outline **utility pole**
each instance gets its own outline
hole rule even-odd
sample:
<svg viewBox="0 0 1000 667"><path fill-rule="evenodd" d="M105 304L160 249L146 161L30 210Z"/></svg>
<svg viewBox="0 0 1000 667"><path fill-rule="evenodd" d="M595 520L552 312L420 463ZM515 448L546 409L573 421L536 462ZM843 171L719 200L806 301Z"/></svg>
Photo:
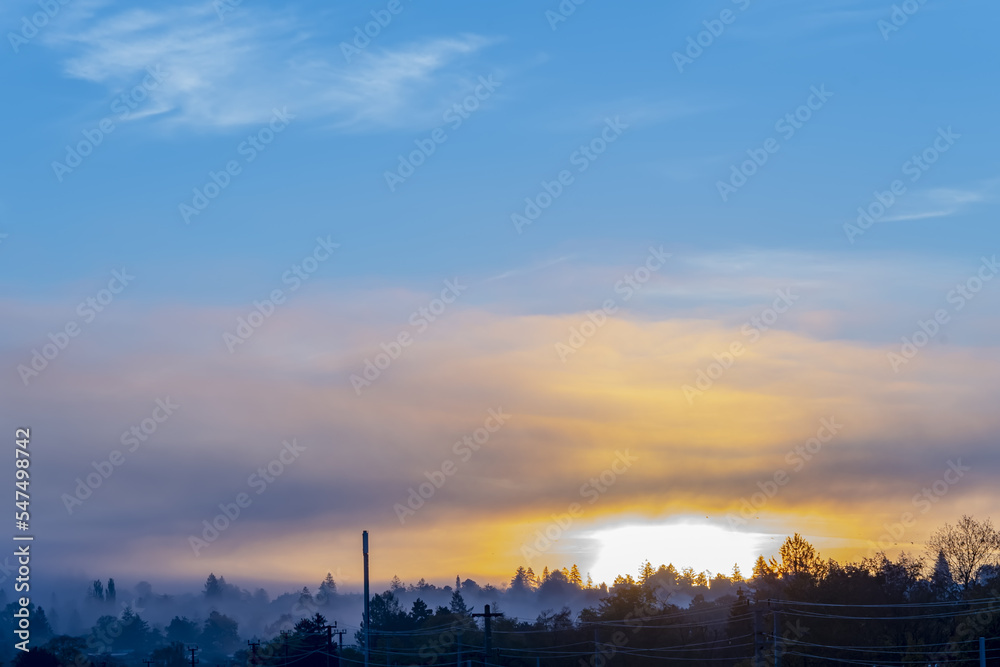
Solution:
<svg viewBox="0 0 1000 667"><path fill-rule="evenodd" d="M369 667L370 655L370 642L371 638L370 615L369 576L369 554L368 531L363 531L363 549L364 571L364 610L365 640L364 663L365 667Z"/></svg>
<svg viewBox="0 0 1000 667"><path fill-rule="evenodd" d="M288 641L289 631L281 631L281 635L284 651L284 660L283 664L287 667L288 663Z"/></svg>
<svg viewBox="0 0 1000 667"><path fill-rule="evenodd" d="M778 602L776 599L772 608L773 626L772 641L773 639L773 657L774 667L780 667L780 652L781 648L780 643L779 625Z"/></svg>
<svg viewBox="0 0 1000 667"><path fill-rule="evenodd" d="M343 643L343 635L348 631L345 629L337 629L337 623L335 622L331 625L322 626L322 629L326 630L327 636L327 665L330 666L330 657L333 653L332 635L337 634L339 639L340 653L342 653ZM334 667L339 667L340 661L339 654L335 655Z"/></svg>
<svg viewBox="0 0 1000 667"><path fill-rule="evenodd" d="M598 626L595 625L594 630L594 656L593 658L595 666L599 664L599 643Z"/></svg>
<svg viewBox="0 0 1000 667"><path fill-rule="evenodd" d="M762 667L762 650L763 648L761 639L763 623L763 609L759 603L755 603L753 609L753 628L754 632L753 639L753 645L754 651L753 664L757 667Z"/></svg>
<svg viewBox="0 0 1000 667"><path fill-rule="evenodd" d="M143 660L144 664L145 662L146 667L150 667L152 665L153 661L151 660Z"/></svg>
<svg viewBox="0 0 1000 667"><path fill-rule="evenodd" d="M338 650L335 657L334 667L340 667L340 657L343 652L343 637L347 631L346 629L337 629L337 622L334 622L332 628L328 628L328 633L330 633L338 635Z"/></svg>
<svg viewBox="0 0 1000 667"><path fill-rule="evenodd" d="M484 611L486 612L481 614L477 613L472 614L473 617L484 617L484 639L485 665L490 665L492 654L492 641L491 618L504 617L504 613L491 613L490 605L485 605Z"/></svg>
<svg viewBox="0 0 1000 667"><path fill-rule="evenodd" d="M247 642L250 647L252 652L251 663L255 665L257 664L257 650L260 645L260 641L254 641L248 640Z"/></svg>
<svg viewBox="0 0 1000 667"><path fill-rule="evenodd" d="M980 667L986 667L986 656L985 637L979 637L979 651Z"/></svg>
<svg viewBox="0 0 1000 667"><path fill-rule="evenodd" d="M462 631L458 629L457 636L457 651L456 666L461 667L462 661Z"/></svg>
<svg viewBox="0 0 1000 667"><path fill-rule="evenodd" d="M195 654L199 649L197 645L196 645L188 649L191 654L190 661L191 667L195 667L199 661L195 658Z"/></svg>

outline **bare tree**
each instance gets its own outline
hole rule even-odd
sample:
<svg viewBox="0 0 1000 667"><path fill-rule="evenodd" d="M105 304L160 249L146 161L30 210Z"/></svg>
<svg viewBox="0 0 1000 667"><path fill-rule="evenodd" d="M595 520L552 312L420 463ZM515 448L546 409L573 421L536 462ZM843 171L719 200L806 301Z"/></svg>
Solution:
<svg viewBox="0 0 1000 667"><path fill-rule="evenodd" d="M993 526L989 518L981 522L964 514L955 527L947 523L933 534L928 542L928 550L932 555L942 552L956 580L967 590L980 568L985 565L1000 563L1000 533Z"/></svg>

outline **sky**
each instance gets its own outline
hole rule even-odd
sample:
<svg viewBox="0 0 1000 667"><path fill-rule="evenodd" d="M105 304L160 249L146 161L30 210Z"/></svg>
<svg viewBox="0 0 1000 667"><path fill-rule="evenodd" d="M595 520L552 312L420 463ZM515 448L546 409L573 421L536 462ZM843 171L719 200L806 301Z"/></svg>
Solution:
<svg viewBox="0 0 1000 667"><path fill-rule="evenodd" d="M208 2L168 4L46 0L4 4L5 157L0 163L0 424L13 449L16 428L30 428L31 520L38 580L106 577L188 587L213 571L236 583L313 584L329 570L347 588L361 585L360 531L371 534L373 579L508 581L517 565L561 567L576 563L598 581L637 571L643 559L720 572L775 552L783 537L799 531L826 556L855 560L881 549L919 553L932 530L967 513L996 519L998 346L998 189L995 3L745 0L692 3L520 2Z"/></svg>

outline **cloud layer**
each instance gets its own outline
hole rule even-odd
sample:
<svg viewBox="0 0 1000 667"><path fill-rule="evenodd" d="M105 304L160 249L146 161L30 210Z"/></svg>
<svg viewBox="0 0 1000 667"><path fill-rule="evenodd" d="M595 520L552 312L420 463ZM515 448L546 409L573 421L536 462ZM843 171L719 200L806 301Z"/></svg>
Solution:
<svg viewBox="0 0 1000 667"><path fill-rule="evenodd" d="M834 291L821 289L831 272L867 279L902 265L787 261L784 274L753 281L702 280L704 267L756 266L761 257L749 253L737 258L681 257L628 302L613 290L616 279L635 271L627 266L594 268L574 292L595 307L518 313L509 297L578 269L558 261L537 274L510 275L507 297L473 293L503 281L480 280L424 328L402 313L435 312L437 295L319 287L282 305L231 355L221 337L252 309L114 303L25 387L14 371L61 326L62 310L12 301L3 304L22 324L8 332L0 356L9 372L2 399L35 432L39 525L50 545L44 565L64 571L114 571L116 576L198 578L209 570L295 582L336 567L352 572L358 532L368 528L380 544L380 573L408 578L465 573L499 579L524 560L521 547L575 501L587 510L568 534L539 560L554 566L597 559L585 532L630 521L701 515L722 526L749 501L759 510L742 529L756 533L810 531L831 556L859 557L902 512L922 509L912 499L958 461L975 469L935 498L903 541L919 543L935 526L961 512L988 514L1000 467L993 441L998 424L993 402L999 383L996 348L965 337L961 328L997 327L986 290L896 373L887 358L917 326L904 308L848 338L828 329ZM101 468L117 449L125 460L70 513L64 496ZM766 322L779 285L804 286L801 297L772 326L747 333L743 322ZM207 539L203 528L243 494L251 501L219 536L194 549L189 536ZM586 486L612 467L620 451L639 461L591 501ZM825 419L841 425L816 453L803 454ZM781 470L790 478L777 494L758 504L753 496ZM882 296L861 294L854 310L876 313ZM592 316L609 297L620 306L607 320ZM157 399L180 406L160 423ZM683 305L689 298L712 307L696 313ZM282 452L293 439L304 450L294 456ZM947 267L934 282L944 284L958 267ZM405 331L413 342L393 348ZM735 342L744 350L729 358Z"/></svg>

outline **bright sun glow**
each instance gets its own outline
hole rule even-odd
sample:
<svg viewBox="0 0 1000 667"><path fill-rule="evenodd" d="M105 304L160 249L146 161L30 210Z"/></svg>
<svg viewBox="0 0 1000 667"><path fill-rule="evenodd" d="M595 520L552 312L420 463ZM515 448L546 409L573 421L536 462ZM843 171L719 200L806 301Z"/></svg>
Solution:
<svg viewBox="0 0 1000 667"><path fill-rule="evenodd" d="M679 571L685 567L692 567L698 572L708 570L715 574L721 572L729 576L734 564L738 564L744 576L749 576L757 556L770 550L773 544L767 534L739 532L707 523L679 522L663 524L629 525L590 533L589 537L597 540L599 547L598 557L591 570L594 581L611 584L617 575L631 574L635 578L643 561L648 560L655 566L672 563Z"/></svg>

